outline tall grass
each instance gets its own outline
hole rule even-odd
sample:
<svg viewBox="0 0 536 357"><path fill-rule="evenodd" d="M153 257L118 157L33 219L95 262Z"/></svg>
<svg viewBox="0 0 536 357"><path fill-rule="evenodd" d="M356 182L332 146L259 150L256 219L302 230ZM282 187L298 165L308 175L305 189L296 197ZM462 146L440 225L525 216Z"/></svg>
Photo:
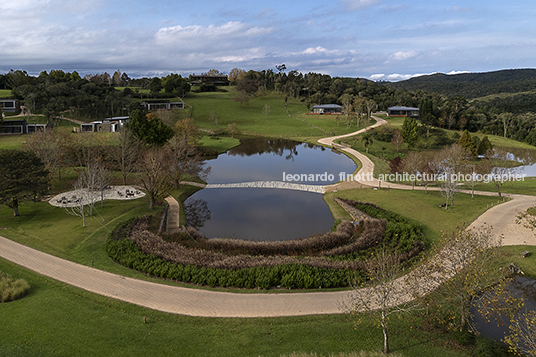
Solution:
<svg viewBox="0 0 536 357"><path fill-rule="evenodd" d="M4 273L0 271L0 303L12 301L19 299L25 296L30 290L30 286L27 281L21 279L15 280L8 274Z"/></svg>

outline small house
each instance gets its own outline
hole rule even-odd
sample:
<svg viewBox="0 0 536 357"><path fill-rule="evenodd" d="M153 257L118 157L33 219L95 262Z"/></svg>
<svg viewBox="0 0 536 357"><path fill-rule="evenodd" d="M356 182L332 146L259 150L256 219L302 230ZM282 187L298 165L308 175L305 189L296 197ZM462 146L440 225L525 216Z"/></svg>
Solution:
<svg viewBox="0 0 536 357"><path fill-rule="evenodd" d="M19 111L20 109L20 101L17 99L9 99L3 98L1 99L0 100L0 106L1 112L11 112L15 113Z"/></svg>
<svg viewBox="0 0 536 357"><path fill-rule="evenodd" d="M394 106L388 108L388 115L394 117L409 117L418 118L419 116L419 108L410 107L402 106Z"/></svg>
<svg viewBox="0 0 536 357"><path fill-rule="evenodd" d="M323 105L314 105L311 111L315 114L333 114L338 113L336 114L342 113L342 106L335 104L327 104Z"/></svg>

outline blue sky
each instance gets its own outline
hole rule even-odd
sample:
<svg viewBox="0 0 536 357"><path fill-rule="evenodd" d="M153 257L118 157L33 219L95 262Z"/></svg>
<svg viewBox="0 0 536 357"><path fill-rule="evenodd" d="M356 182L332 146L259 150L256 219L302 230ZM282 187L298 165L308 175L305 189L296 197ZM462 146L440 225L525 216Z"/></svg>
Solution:
<svg viewBox="0 0 536 357"><path fill-rule="evenodd" d="M189 1L139 0L0 0L0 31L3 39L0 54L0 74L13 69L23 69L32 74L51 69L76 70L82 74L121 71L133 77L163 75L173 72L185 75L204 72L212 68L228 73L232 68L263 70L285 62L288 69L295 69L301 72L317 72L337 76L360 77L378 80L400 80L419 74L473 72L482 72L511 68L534 68L536 53L536 6L529 0L500 1L460 0L331 0L286 1L206 0Z"/></svg>

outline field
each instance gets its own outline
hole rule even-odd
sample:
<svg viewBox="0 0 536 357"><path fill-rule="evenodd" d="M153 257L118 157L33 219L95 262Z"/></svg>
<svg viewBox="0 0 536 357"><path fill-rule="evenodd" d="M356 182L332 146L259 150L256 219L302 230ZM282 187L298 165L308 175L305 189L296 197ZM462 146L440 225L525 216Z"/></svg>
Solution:
<svg viewBox="0 0 536 357"><path fill-rule="evenodd" d="M150 355L207 356L274 356L287 355L295 351L310 353L315 352L320 356L341 352L380 350L382 341L381 331L374 320L367 319L355 330L351 316L345 314L320 316L244 319L200 318L168 314L96 295L47 278L0 259L0 270L28 281L32 287L29 295L20 300L0 305L0 350L5 356L50 355L58 356L87 355L140 356ZM12 211L3 205L0 209L0 235L63 258L126 276L169 284L177 283L151 278L112 262L107 256L104 245L110 231L121 221L148 213L148 200L144 198L132 201L105 201L103 209L96 205L98 214L87 220L88 227L82 229L81 218L68 215L63 209L54 207L44 202L23 204L20 208L21 217L12 217ZM290 138L313 142L320 137L356 131L357 127L346 128L344 116L340 117L339 126L334 116L306 116L306 105L290 98L286 106L283 97L273 94L253 99L242 107L233 100L233 87L226 93L194 93L185 99L188 109L181 115L194 117L201 128L214 131L226 130L229 124L236 123L241 133ZM336 218L348 218L347 214L332 201L335 196L373 203L421 223L430 242L437 241L443 232L449 232L456 225L467 224L483 212L492 203L497 203L498 197L474 197L459 193L455 198L455 205L446 210L437 207L444 200L439 193L434 192L357 189L328 194L323 197ZM470 356L472 347L461 346L448 334L437 331L425 324L423 316L415 313L392 321L391 334L391 350L404 356ZM505 262L513 261L531 276L536 276L536 257L519 258L519 247L505 247ZM201 140L210 148L220 152L237 144L237 140L223 137L215 139L205 137ZM519 186L505 186L503 191L536 194L536 180L528 180ZM0 148L19 148L27 136L1 136ZM56 183L55 190L68 190L75 171L64 172L65 181ZM218 123L208 121L211 110L216 112ZM397 118L390 120L394 126L401 126L403 119ZM188 193L182 190L172 192L178 198ZM237 293L259 293L251 290L242 290ZM265 106L269 106L269 113L262 113ZM478 188L494 190L490 185ZM158 205L155 211L159 212L163 207ZM203 289L207 288L178 284Z"/></svg>

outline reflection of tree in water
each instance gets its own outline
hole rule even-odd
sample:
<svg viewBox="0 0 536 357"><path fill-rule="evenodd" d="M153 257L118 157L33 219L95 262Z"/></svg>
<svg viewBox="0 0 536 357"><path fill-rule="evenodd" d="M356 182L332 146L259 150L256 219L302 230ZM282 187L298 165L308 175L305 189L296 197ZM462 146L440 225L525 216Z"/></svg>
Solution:
<svg viewBox="0 0 536 357"><path fill-rule="evenodd" d="M536 150L532 149L512 148L508 148L504 150L506 150L513 156L515 160L520 162L524 165L532 165L536 163Z"/></svg>
<svg viewBox="0 0 536 357"><path fill-rule="evenodd" d="M211 219L211 212L208 208L208 204L207 201L200 199L190 199L185 202L184 208L186 221L188 225L198 229L204 226L205 222Z"/></svg>
<svg viewBox="0 0 536 357"><path fill-rule="evenodd" d="M235 156L251 156L256 154L271 153L280 156L284 156L288 160L293 160L298 154L298 146L305 145L311 148L320 148L324 151L324 148L313 144L306 144L296 141L285 139L276 139L254 138L241 139L241 145L231 149L227 153L228 155Z"/></svg>

